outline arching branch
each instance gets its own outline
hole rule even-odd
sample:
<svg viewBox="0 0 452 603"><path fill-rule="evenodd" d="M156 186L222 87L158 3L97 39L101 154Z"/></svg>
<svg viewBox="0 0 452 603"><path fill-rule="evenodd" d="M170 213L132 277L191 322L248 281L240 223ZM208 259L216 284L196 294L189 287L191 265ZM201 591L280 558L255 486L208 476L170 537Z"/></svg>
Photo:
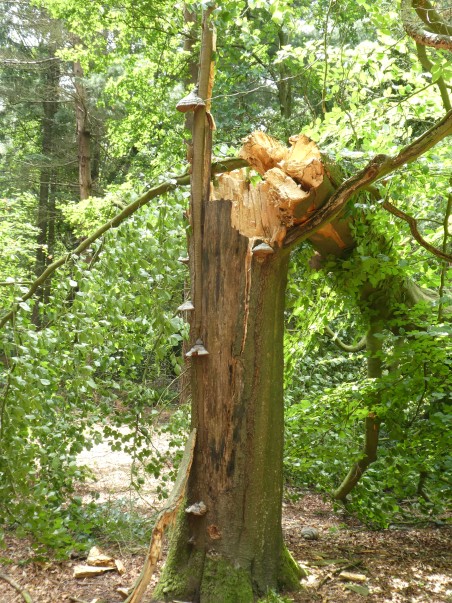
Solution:
<svg viewBox="0 0 452 603"><path fill-rule="evenodd" d="M127 206L111 220L105 223L89 236L74 250L68 253L48 266L44 272L32 283L29 289L22 297L19 302L12 307L0 320L0 329L9 322L13 320L19 308L19 303L26 301L31 298L40 286L59 268L70 261L72 257L79 256L107 231L118 226L151 200L156 197L182 186L190 184L190 173L186 172L180 176L171 178L159 185L151 189ZM243 159L235 158L227 158L219 160L212 164L212 174L216 174L231 170L237 169L249 165Z"/></svg>
<svg viewBox="0 0 452 603"><path fill-rule="evenodd" d="M334 344L339 348L346 352L353 353L359 352L366 348L366 340L367 336L365 334L356 345L351 345L345 344L331 328L325 325L324 331L331 337Z"/></svg>
<svg viewBox="0 0 452 603"><path fill-rule="evenodd" d="M390 203L389 201L385 200L381 206L392 214L408 223L411 233L418 243L430 252L440 258L447 261L452 262L452 256L436 248L425 240L418 231L416 219L400 210Z"/></svg>
<svg viewBox="0 0 452 603"><path fill-rule="evenodd" d="M444 50L452 50L452 37L450 34L438 33L430 30L434 29L438 30L438 25L434 28L435 23L429 22L429 29L425 29L423 22L414 9L412 0L401 0L401 16L404 28L408 35L414 39L418 43L422 45ZM445 31L443 27L440 31Z"/></svg>
<svg viewBox="0 0 452 603"><path fill-rule="evenodd" d="M429 0L413 0L413 7L416 11L417 14L431 32L448 36L452 36L452 26L451 26L445 22Z"/></svg>

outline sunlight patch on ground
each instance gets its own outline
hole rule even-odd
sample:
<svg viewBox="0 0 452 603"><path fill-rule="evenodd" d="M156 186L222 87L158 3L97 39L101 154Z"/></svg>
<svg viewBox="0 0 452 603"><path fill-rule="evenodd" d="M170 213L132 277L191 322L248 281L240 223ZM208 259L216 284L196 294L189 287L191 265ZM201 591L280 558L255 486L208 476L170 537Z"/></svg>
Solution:
<svg viewBox="0 0 452 603"><path fill-rule="evenodd" d="M81 487L80 492L84 503L92 502L94 495L97 503L110 502L126 498L134 500L137 507L154 508L160 505L158 497L158 487L161 483L161 477L157 478L144 470L141 461L136 461L136 465L139 472L139 476L143 481L139 493L133 485L131 469L134 462L133 454L122 450L114 450L114 443L105 440L98 444L93 444L92 449L82 451L77 457L77 465L88 467L93 475L93 479L88 479L86 483ZM152 433L152 437L150 445L153 449L158 450L161 455L168 458L162 471L162 475L168 475L171 467L170 458L171 458L169 442L170 438L168 434L156 431ZM121 427L116 430L126 436L132 433L128 427ZM132 446L129 442L127 447Z"/></svg>

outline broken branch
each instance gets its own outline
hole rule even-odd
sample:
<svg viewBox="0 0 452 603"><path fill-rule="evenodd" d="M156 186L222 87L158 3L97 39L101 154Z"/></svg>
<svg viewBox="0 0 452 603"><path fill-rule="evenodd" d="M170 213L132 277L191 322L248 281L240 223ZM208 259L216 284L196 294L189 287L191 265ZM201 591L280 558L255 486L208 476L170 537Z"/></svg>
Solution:
<svg viewBox="0 0 452 603"><path fill-rule="evenodd" d="M369 185L406 164L414 161L446 137L452 134L452 111L448 111L444 117L422 135L404 148L395 156L377 155L369 162L367 166L341 184L324 205L317 210L307 221L290 229L284 241L284 247L291 247L310 237L320 228L329 223L341 213L352 196Z"/></svg>

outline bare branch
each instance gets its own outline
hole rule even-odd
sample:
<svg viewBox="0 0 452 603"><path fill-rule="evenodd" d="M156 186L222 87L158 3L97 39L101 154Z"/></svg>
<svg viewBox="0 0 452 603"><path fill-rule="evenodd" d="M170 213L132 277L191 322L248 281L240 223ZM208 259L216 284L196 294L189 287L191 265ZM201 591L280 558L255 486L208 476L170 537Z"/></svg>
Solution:
<svg viewBox="0 0 452 603"><path fill-rule="evenodd" d="M410 228L411 233L416 240L422 246L433 254L440 258L449 262L452 262L452 256L436 248L425 240L418 231L416 219L400 210L390 203L389 201L385 200L382 205L382 207L397 217L407 222Z"/></svg>
<svg viewBox="0 0 452 603"><path fill-rule="evenodd" d="M0 65L4 66L21 67L37 66L51 62L57 61L59 62L62 60L58 57L50 57L45 59L33 60L26 60L14 59L0 58Z"/></svg>
<svg viewBox="0 0 452 603"><path fill-rule="evenodd" d="M6 573L0 572L0 578L6 582L16 590L22 597L25 603L33 603L33 599L27 590L22 588L17 582Z"/></svg>

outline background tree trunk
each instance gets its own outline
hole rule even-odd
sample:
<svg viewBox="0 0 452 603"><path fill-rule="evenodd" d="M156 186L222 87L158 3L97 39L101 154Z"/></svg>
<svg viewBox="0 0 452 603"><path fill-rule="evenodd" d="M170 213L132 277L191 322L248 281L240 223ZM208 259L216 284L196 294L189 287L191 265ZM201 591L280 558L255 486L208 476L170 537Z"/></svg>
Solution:
<svg viewBox="0 0 452 603"><path fill-rule="evenodd" d="M36 224L38 228L35 270L36 276L40 276L51 262L55 237L55 197L56 189L55 180L56 176L52 164L52 154L54 149L55 117L58 110L58 89L60 72L59 62L51 62L47 70L43 74L43 88L45 92L45 97L42 103L43 111L42 122L42 140L41 144L43 165L40 170L39 192ZM50 279L44 286L38 289L38 299L33 311L33 322L39 325L39 303L47 300L50 294Z"/></svg>
<svg viewBox="0 0 452 603"><path fill-rule="evenodd" d="M82 200L90 197L92 190L91 159L91 136L88 123L88 101L86 89L83 83L83 70L80 62L76 61L73 66L75 92L75 108L76 120L78 153L80 198Z"/></svg>

